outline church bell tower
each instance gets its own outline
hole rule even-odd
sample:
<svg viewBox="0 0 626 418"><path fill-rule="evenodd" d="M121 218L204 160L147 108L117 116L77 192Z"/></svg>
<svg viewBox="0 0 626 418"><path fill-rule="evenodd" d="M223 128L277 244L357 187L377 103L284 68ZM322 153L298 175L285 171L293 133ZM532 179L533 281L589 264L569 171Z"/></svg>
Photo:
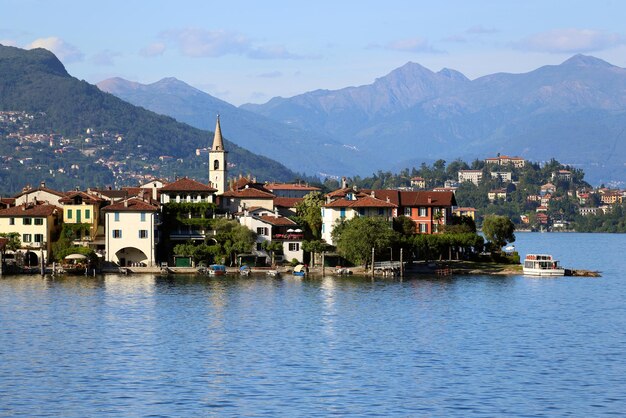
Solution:
<svg viewBox="0 0 626 418"><path fill-rule="evenodd" d="M227 179L227 151L225 151L221 131L219 115L218 114L212 147L209 151L209 179L210 185L218 190L216 194L220 195L226 191Z"/></svg>

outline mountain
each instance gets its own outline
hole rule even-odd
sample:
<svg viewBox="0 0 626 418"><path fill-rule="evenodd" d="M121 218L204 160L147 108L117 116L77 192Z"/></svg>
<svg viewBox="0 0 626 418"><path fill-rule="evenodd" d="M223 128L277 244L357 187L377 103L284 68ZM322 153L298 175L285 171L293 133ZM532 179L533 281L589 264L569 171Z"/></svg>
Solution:
<svg viewBox="0 0 626 418"><path fill-rule="evenodd" d="M116 78L100 81L97 85L101 90L112 94L132 104L143 107L157 113L170 116L179 121L201 129L210 129L214 123L214 116L219 113L222 121L223 132L227 138L254 152L280 161L293 170L315 174L325 173L339 175L343 175L365 170L368 166L368 155L346 146L332 138L318 134L314 126L307 130L303 130L236 107L199 90L175 78L170 77L147 85Z"/></svg>
<svg viewBox="0 0 626 418"><path fill-rule="evenodd" d="M435 73L415 63L409 63L368 85L331 91L317 90L289 98L275 98L262 105L245 104L241 108L305 130L313 130L364 152L377 152L378 157L370 170L406 167L437 159L480 159L500 153L518 155L534 161L548 160L554 158L584 169L592 182L604 182L626 178L626 70L590 56L576 55L559 65L545 66L524 74L499 73L470 80L457 71L445 69Z"/></svg>
<svg viewBox="0 0 626 418"><path fill-rule="evenodd" d="M196 149L209 147L214 135L128 103L68 74L62 63L49 51L42 49L25 50L0 45L0 112L4 112L0 133L5 140L0 142L1 184L0 192L10 192L11 188L24 187L16 181L38 182L43 179L52 187L96 186L109 184L120 185L136 185L143 176L169 177L188 175L202 180L208 177L207 156L196 156ZM250 173L264 179L291 180L298 175L279 163L252 153L230 142L226 142L232 173ZM9 112L23 112L11 119ZM225 131L229 125L222 124Z"/></svg>

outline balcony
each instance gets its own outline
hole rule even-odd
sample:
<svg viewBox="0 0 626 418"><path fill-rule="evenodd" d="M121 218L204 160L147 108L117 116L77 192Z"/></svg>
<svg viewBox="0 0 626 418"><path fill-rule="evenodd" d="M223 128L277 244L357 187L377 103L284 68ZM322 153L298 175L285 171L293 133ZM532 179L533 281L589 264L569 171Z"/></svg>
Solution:
<svg viewBox="0 0 626 418"><path fill-rule="evenodd" d="M280 234L282 233L279 233L272 235L272 240L286 240L284 241L291 240L296 241L305 239L304 238L304 234L300 233L288 233Z"/></svg>

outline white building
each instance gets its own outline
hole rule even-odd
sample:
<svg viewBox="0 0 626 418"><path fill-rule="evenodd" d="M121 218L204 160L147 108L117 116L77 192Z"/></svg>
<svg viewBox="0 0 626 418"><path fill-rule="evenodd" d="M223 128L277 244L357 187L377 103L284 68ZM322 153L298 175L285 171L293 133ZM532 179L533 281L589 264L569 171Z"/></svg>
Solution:
<svg viewBox="0 0 626 418"><path fill-rule="evenodd" d="M477 185L479 184L481 180L483 175L482 170L459 170L458 175L458 179L459 183L462 183L466 181L469 181Z"/></svg>
<svg viewBox="0 0 626 418"><path fill-rule="evenodd" d="M272 242L282 242L283 259L287 261L296 260L303 262L304 252L302 248L302 244L304 237L302 231L296 223L290 219L279 215L275 212L272 212L262 208L258 208L250 211L246 210L243 215L239 219L240 224L257 233L257 238L255 250L255 255L267 258L269 263L271 257L263 248L263 243L267 241Z"/></svg>
<svg viewBox="0 0 626 418"><path fill-rule="evenodd" d="M107 206L102 210L105 215L105 260L122 266L142 265L140 266L156 266L155 249L158 242L158 234L157 227L159 223L158 207L137 198L132 198Z"/></svg>

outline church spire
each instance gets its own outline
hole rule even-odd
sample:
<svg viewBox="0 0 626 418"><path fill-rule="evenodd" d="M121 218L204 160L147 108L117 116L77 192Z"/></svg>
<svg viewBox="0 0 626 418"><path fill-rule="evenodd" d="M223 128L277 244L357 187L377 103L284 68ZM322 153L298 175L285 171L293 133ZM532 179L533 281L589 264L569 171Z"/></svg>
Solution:
<svg viewBox="0 0 626 418"><path fill-rule="evenodd" d="M223 142L222 135L221 131L219 114L218 113L214 137L212 148L213 151L224 151L224 147Z"/></svg>

